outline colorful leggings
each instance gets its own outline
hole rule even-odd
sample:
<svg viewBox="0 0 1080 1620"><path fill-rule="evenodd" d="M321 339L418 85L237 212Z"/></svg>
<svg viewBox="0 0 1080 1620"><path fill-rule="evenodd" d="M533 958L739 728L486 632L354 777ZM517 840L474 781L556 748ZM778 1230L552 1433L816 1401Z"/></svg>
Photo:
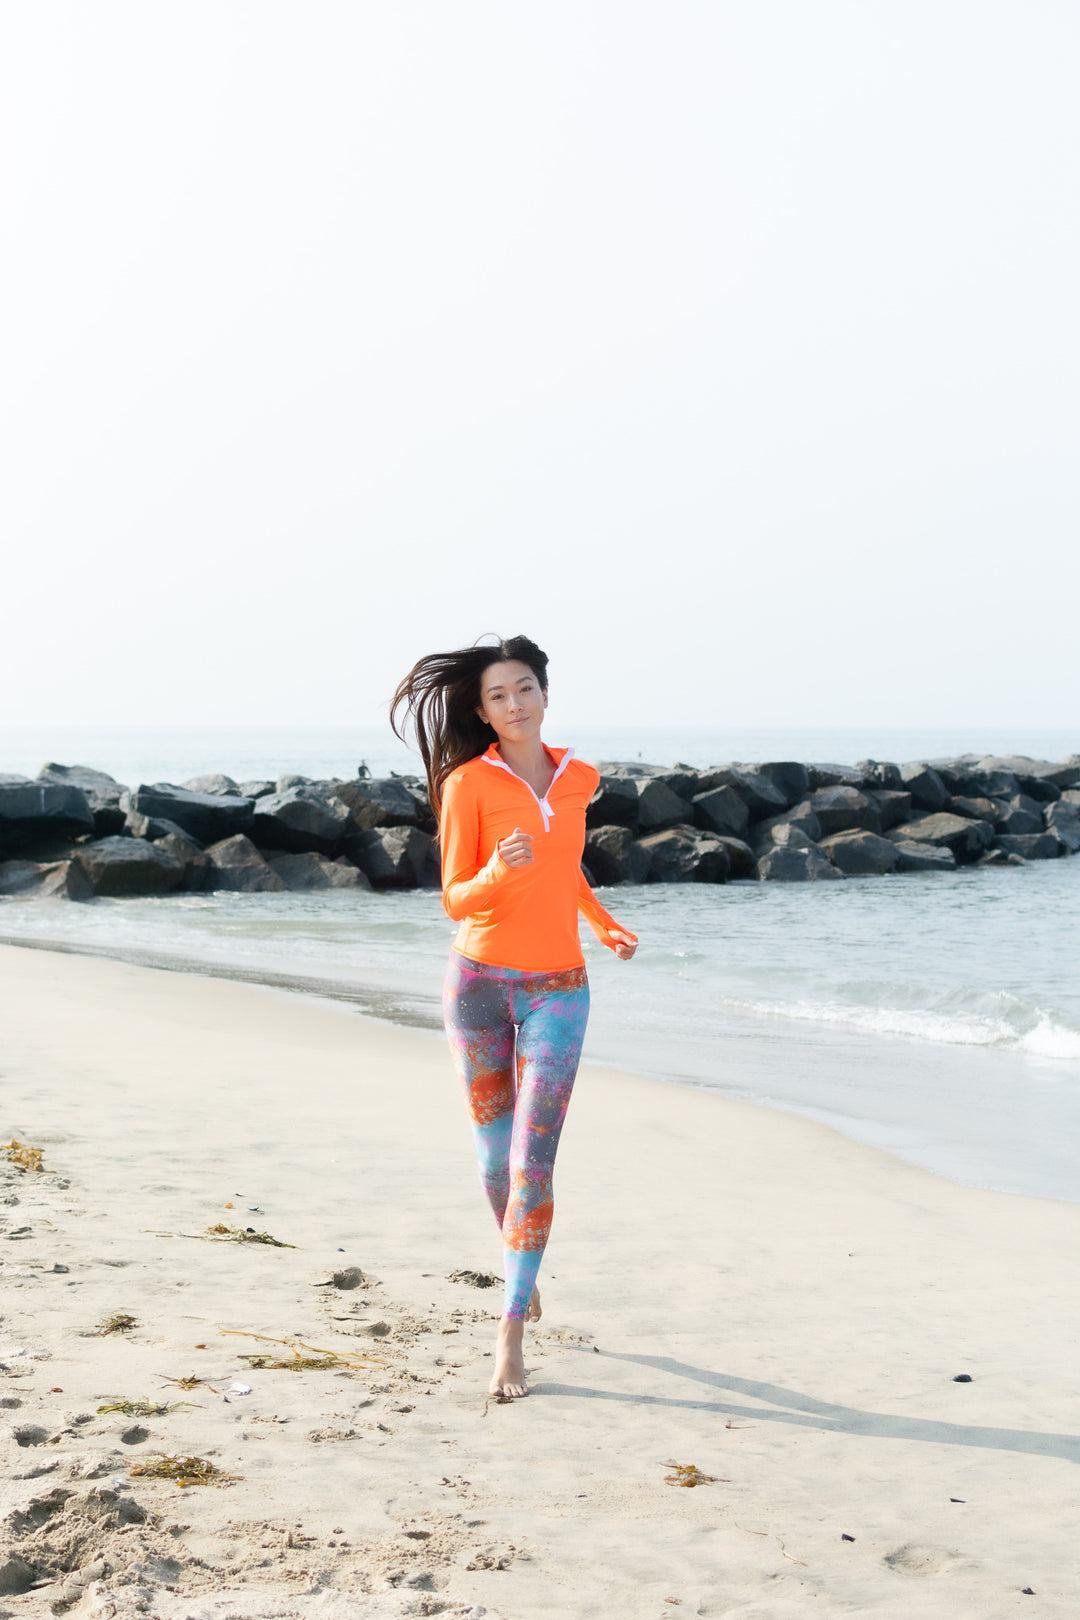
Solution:
<svg viewBox="0 0 1080 1620"><path fill-rule="evenodd" d="M480 1177L503 1236L505 1284L504 1316L524 1319L550 1231L553 1209L552 1174L557 1147L576 1074L589 1011L589 988L584 966L557 973L538 974L486 965L452 951L444 991L444 1019L453 1057L464 1087L478 1152Z"/></svg>

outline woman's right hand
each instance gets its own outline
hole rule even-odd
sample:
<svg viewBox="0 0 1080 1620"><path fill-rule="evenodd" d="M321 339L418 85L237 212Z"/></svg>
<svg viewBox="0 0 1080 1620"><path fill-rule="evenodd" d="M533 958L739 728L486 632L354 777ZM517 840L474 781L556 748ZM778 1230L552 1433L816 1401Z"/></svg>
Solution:
<svg viewBox="0 0 1080 1620"><path fill-rule="evenodd" d="M532 836L519 828L515 828L509 836L498 843L497 852L503 863L512 868L520 867L533 862L532 843Z"/></svg>

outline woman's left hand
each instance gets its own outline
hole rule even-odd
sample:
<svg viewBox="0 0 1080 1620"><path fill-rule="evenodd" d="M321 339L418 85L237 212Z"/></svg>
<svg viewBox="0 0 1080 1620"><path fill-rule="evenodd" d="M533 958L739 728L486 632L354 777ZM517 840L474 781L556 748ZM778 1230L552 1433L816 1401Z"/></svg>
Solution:
<svg viewBox="0 0 1080 1620"><path fill-rule="evenodd" d="M614 929L608 929L609 937L614 942L614 951L619 960L628 961L633 957L637 948L637 942L633 937L620 930Z"/></svg>

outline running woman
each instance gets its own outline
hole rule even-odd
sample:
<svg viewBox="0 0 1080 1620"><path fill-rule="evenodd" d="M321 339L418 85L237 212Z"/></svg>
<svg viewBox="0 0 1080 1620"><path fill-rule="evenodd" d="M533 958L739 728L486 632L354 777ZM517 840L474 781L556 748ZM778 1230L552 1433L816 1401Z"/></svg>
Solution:
<svg viewBox="0 0 1080 1620"><path fill-rule="evenodd" d="M524 1320L539 1321L542 1311L536 1282L553 1214L552 1174L558 1142L577 1071L589 1010L589 988L578 932L579 909L600 941L624 961L635 955L637 937L616 923L595 898L581 871L586 809L600 776L568 748L550 748L540 738L548 698L547 657L533 641L520 635L494 644L429 655L417 663L395 692L390 719L398 736L411 721L426 766L432 807L439 814L444 909L459 924L443 992L445 1025L474 1131L481 1180L503 1237L505 1293L489 1393L515 1398L528 1395L523 1355Z"/></svg>

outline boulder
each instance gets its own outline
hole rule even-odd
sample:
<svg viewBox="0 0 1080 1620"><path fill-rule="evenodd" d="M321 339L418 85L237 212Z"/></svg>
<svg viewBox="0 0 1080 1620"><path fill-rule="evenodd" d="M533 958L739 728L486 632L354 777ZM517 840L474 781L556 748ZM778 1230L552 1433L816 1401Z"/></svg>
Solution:
<svg viewBox="0 0 1080 1620"><path fill-rule="evenodd" d="M913 799L909 791L884 788L867 788L866 795L878 806L883 831L901 824L911 814Z"/></svg>
<svg viewBox="0 0 1080 1620"><path fill-rule="evenodd" d="M1080 806L1080 789L1067 789L1062 791L1058 802L1064 804L1072 804Z"/></svg>
<svg viewBox="0 0 1080 1620"><path fill-rule="evenodd" d="M18 773L8 773L0 772L0 785L8 786L15 785L29 785L32 779Z"/></svg>
<svg viewBox="0 0 1080 1620"><path fill-rule="evenodd" d="M742 834L748 824L749 814L746 804L733 786L723 785L695 795L691 805L694 824L700 829L711 833L737 837Z"/></svg>
<svg viewBox="0 0 1080 1620"><path fill-rule="evenodd" d="M935 812L943 810L949 796L949 791L939 771L925 762L915 762L902 765L900 771L902 787L911 794L913 805L920 809Z"/></svg>
<svg viewBox="0 0 1080 1620"><path fill-rule="evenodd" d="M996 807L995 825L998 832L1014 835L1021 835L1041 832L1048 823L1044 821L1043 806L1026 794L1020 794L1005 802L997 801ZM1046 807L1047 815L1057 807L1052 803Z"/></svg>
<svg viewBox="0 0 1080 1620"><path fill-rule="evenodd" d="M93 816L93 831L98 838L122 833L124 825L124 813L120 806L120 796L127 789L108 773L80 765L70 766L49 762L42 766L38 774L38 780L61 786L70 785L81 789L85 794Z"/></svg>
<svg viewBox="0 0 1080 1620"><path fill-rule="evenodd" d="M1055 835L1067 851L1074 854L1080 851L1080 802L1072 803L1064 793L1060 800L1046 807L1045 824L1047 831ZM1074 796L1080 801L1080 794Z"/></svg>
<svg viewBox="0 0 1080 1620"><path fill-rule="evenodd" d="M232 836L249 832L252 826L254 802L245 796L193 792L167 783L143 784L121 798L121 805L128 812L135 812L152 819L166 819L204 845L223 841Z"/></svg>
<svg viewBox="0 0 1080 1620"><path fill-rule="evenodd" d="M276 780L274 786L274 792L287 792L295 788L318 785L312 779L304 775L296 773L282 773Z"/></svg>
<svg viewBox="0 0 1080 1620"><path fill-rule="evenodd" d="M375 888L397 887L438 886L439 880L437 855L433 838L414 826L375 827L349 836L346 845L346 853L368 878Z"/></svg>
<svg viewBox="0 0 1080 1620"><path fill-rule="evenodd" d="M794 838L783 844L774 844L757 862L758 877L764 881L817 881L843 878L843 873L835 867L816 845L808 840L801 844L795 843ZM801 837L793 827L791 833Z"/></svg>
<svg viewBox="0 0 1080 1620"><path fill-rule="evenodd" d="M855 767L829 763L812 763L807 767L808 771L810 788L814 791L836 786L846 786L860 789L864 786L865 778L862 771Z"/></svg>
<svg viewBox="0 0 1080 1620"><path fill-rule="evenodd" d="M747 843L736 837L721 835L716 835L718 841L723 847L729 858L730 875L731 879L757 879L757 862L754 852Z"/></svg>
<svg viewBox="0 0 1080 1620"><path fill-rule="evenodd" d="M1029 863L1021 856L998 847L994 847L981 856L976 864L980 866L1022 866Z"/></svg>
<svg viewBox="0 0 1080 1620"><path fill-rule="evenodd" d="M995 825L1001 812L1000 804L988 798L953 795L948 799L946 808L949 813L973 819L984 820ZM1041 831L1041 817L1039 817L1039 826Z"/></svg>
<svg viewBox="0 0 1080 1620"><path fill-rule="evenodd" d="M273 853L266 856L268 864L283 879L288 890L296 892L334 889L371 890L370 879L344 856L334 860L315 852L301 853Z"/></svg>
<svg viewBox="0 0 1080 1620"><path fill-rule="evenodd" d="M340 852L345 838L352 828L350 811L340 798L322 793L312 785L278 792L255 801L251 837L260 848L294 852L316 852L332 856Z"/></svg>
<svg viewBox="0 0 1080 1620"><path fill-rule="evenodd" d="M152 840L155 847L180 860L184 868L183 889L194 892L200 892L210 887L212 864L209 857L199 844L181 830L176 829Z"/></svg>
<svg viewBox="0 0 1080 1620"><path fill-rule="evenodd" d="M916 818L891 831L886 835L895 842L916 842L948 847L960 864L974 862L989 847L994 837L994 830L990 823L982 820L974 820L944 812Z"/></svg>
<svg viewBox="0 0 1080 1620"><path fill-rule="evenodd" d="M208 887L214 890L241 892L266 892L285 891L286 882L270 865L245 835L237 834L209 846L205 852L211 865Z"/></svg>
<svg viewBox="0 0 1080 1620"><path fill-rule="evenodd" d="M641 832L650 832L692 821L693 811L690 801L677 795L667 783L658 777L635 779L638 796L638 824Z"/></svg>
<svg viewBox="0 0 1080 1620"><path fill-rule="evenodd" d="M111 836L82 846L75 857L96 897L136 897L162 895L180 890L185 880L185 863L172 853L144 840L121 836Z"/></svg>
<svg viewBox="0 0 1080 1620"><path fill-rule="evenodd" d="M700 792L723 786L730 786L737 792L747 806L750 819L755 820L778 813L789 807L790 801L768 778L751 767L733 765L714 768L700 774Z"/></svg>
<svg viewBox="0 0 1080 1620"><path fill-rule="evenodd" d="M895 791L903 791L904 786L899 765L891 762L884 762L868 759L857 763L856 769L862 772L866 789L873 787Z"/></svg>
<svg viewBox="0 0 1080 1620"><path fill-rule="evenodd" d="M180 836L201 847L198 843L176 823L166 818L144 816L138 812L127 810L124 820L124 829L130 836L154 841L168 836Z"/></svg>
<svg viewBox="0 0 1080 1620"><path fill-rule="evenodd" d="M328 790L349 809L354 830L365 831L375 828L417 826L419 811L417 800L407 784L398 777L381 778L357 778L346 780L335 780L328 785Z"/></svg>
<svg viewBox="0 0 1080 1620"><path fill-rule="evenodd" d="M640 844L649 857L649 882L691 882L724 883L728 877L730 864L726 849L719 838L687 825L681 825L651 834L641 839Z"/></svg>
<svg viewBox="0 0 1080 1620"><path fill-rule="evenodd" d="M649 856L635 841L628 827L618 825L589 828L586 833L584 857L599 884L640 883L645 882L649 868Z"/></svg>
<svg viewBox="0 0 1080 1620"><path fill-rule="evenodd" d="M769 782L783 798L787 807L794 806L806 798L811 790L808 767L800 762L763 762L755 767L755 773Z"/></svg>
<svg viewBox="0 0 1080 1620"><path fill-rule="evenodd" d="M596 791L586 810L586 828L618 825L633 830L637 829L639 810L638 792L635 780L624 775L602 774Z"/></svg>
<svg viewBox="0 0 1080 1620"><path fill-rule="evenodd" d="M833 785L815 791L809 798L810 808L817 817L824 837L836 832L860 828L880 834L882 827L882 816L878 805L864 793L849 785Z"/></svg>
<svg viewBox="0 0 1080 1620"><path fill-rule="evenodd" d="M887 838L865 830L850 830L831 835L822 840L820 848L832 863L847 876L862 875L882 875L895 871L899 865L897 846Z"/></svg>
<svg viewBox="0 0 1080 1620"><path fill-rule="evenodd" d="M1032 782L1043 782L1062 789L1080 785L1080 755L1074 754L1061 761L1055 762L1033 759L1027 756L984 756L977 761L978 768L985 770L1002 770L1010 772L1018 778Z"/></svg>
<svg viewBox="0 0 1080 1620"><path fill-rule="evenodd" d="M237 783L230 777L221 773L209 773L194 777L181 785L185 790L197 793L230 796L245 796Z"/></svg>
<svg viewBox="0 0 1080 1620"><path fill-rule="evenodd" d="M898 856L897 871L904 873L926 871L939 871L956 869L956 860L951 849L945 846L936 846L932 844L905 840L894 843Z"/></svg>
<svg viewBox="0 0 1080 1620"><path fill-rule="evenodd" d="M76 900L92 899L93 890L81 867L74 860L46 863L18 859L0 863L0 896L46 898L52 897Z"/></svg>
<svg viewBox="0 0 1080 1620"><path fill-rule="evenodd" d="M254 800L271 794L276 791L275 782L265 779L257 779L240 783L238 791L240 795Z"/></svg>
<svg viewBox="0 0 1080 1620"><path fill-rule="evenodd" d="M1009 853L1018 855L1027 861L1056 858L1065 853L1065 848L1054 832L1046 831L1036 834L1021 835L999 834L995 840L996 847Z"/></svg>
<svg viewBox="0 0 1080 1620"><path fill-rule="evenodd" d="M975 799L980 797L991 798L1008 798L1020 793L1020 784L1015 774L1002 770L985 770L978 767L972 767L955 773L955 784L951 789L951 796Z"/></svg>
<svg viewBox="0 0 1080 1620"><path fill-rule="evenodd" d="M651 779L660 781L679 797L687 801L708 785L701 780L702 773L687 765L679 764L669 767L646 764L642 762L604 761L597 766L602 775L613 775L635 780Z"/></svg>
<svg viewBox="0 0 1080 1620"><path fill-rule="evenodd" d="M6 851L21 853L32 843L46 836L53 838L71 838L94 831L94 816L85 791L76 785L41 782L15 781L0 784L0 839Z"/></svg>
<svg viewBox="0 0 1080 1620"><path fill-rule="evenodd" d="M780 829L792 827L802 833L808 842L816 842L822 835L821 825L808 800L778 815L754 824L750 841L756 854L761 856L772 844L785 841L779 834Z"/></svg>
<svg viewBox="0 0 1080 1620"><path fill-rule="evenodd" d="M428 790L425 784L417 780L403 778L409 793L417 806L417 824L424 831L434 835L438 830L438 820L432 810Z"/></svg>

